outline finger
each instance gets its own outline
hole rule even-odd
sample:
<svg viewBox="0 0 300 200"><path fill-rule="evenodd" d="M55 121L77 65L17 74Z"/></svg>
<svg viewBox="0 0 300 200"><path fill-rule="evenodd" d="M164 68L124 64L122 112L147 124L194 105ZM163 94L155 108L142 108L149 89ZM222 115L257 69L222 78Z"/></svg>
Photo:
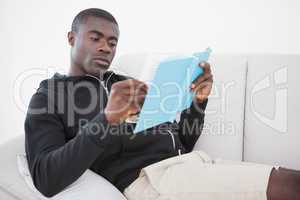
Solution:
<svg viewBox="0 0 300 200"><path fill-rule="evenodd" d="M120 94L121 93L126 96L131 96L142 95L146 95L147 93L148 92L142 89L138 89L130 88L132 89L128 88L123 88L125 89L120 90Z"/></svg>
<svg viewBox="0 0 300 200"><path fill-rule="evenodd" d="M192 91L196 91L195 90L201 83L207 81L211 81L212 83L213 79L213 75L211 74L206 74L203 76L198 77L193 83L192 82L191 89Z"/></svg>
<svg viewBox="0 0 300 200"><path fill-rule="evenodd" d="M207 99L210 94L212 87L212 82L206 82L205 86L204 87L197 90L196 93L196 98L194 99L198 100L196 101L200 103Z"/></svg>
<svg viewBox="0 0 300 200"><path fill-rule="evenodd" d="M134 115L135 114L140 113L140 112L142 108L143 107L137 104L136 104L131 106L129 111L130 115Z"/></svg>
<svg viewBox="0 0 300 200"><path fill-rule="evenodd" d="M134 96L131 96L127 98L127 100L131 106L135 106L139 105L137 106L142 106L145 100L146 96L147 95L138 95Z"/></svg>
<svg viewBox="0 0 300 200"><path fill-rule="evenodd" d="M113 92L126 96L133 96L142 94L146 95L148 92L148 90L146 88L142 87L115 87L113 90Z"/></svg>
<svg viewBox="0 0 300 200"><path fill-rule="evenodd" d="M210 95L212 87L212 82L204 82L206 83L202 85L201 83L201 87L200 85L198 90L197 88L196 94L197 98L204 99L205 99Z"/></svg>
<svg viewBox="0 0 300 200"><path fill-rule="evenodd" d="M204 73L211 73L211 67L209 63L207 62L201 62L200 64L199 62L199 67L201 67L203 69Z"/></svg>
<svg viewBox="0 0 300 200"><path fill-rule="evenodd" d="M192 82L195 83L200 79L200 83L203 79L204 80L207 79L207 76L210 76L211 73L212 75L210 65L211 64L204 62L201 63L199 63L199 65L202 69L203 68L204 72L205 73L200 75L196 78L197 79ZM195 87L193 84L191 88L194 88ZM202 80L200 78L202 77ZM202 65L203 67L201 67Z"/></svg>
<svg viewBox="0 0 300 200"><path fill-rule="evenodd" d="M128 79L126 80L117 82L113 84L113 86L121 89L128 88L141 88L143 90L147 91L148 89L148 88L147 84L141 81L134 79Z"/></svg>
<svg viewBox="0 0 300 200"><path fill-rule="evenodd" d="M212 88L212 86L213 82L212 82L208 80L209 81L206 81L200 84L199 85L195 90L196 95L200 94L198 93L202 94L209 95Z"/></svg>
<svg viewBox="0 0 300 200"><path fill-rule="evenodd" d="M135 89L139 91L143 91L147 93L149 89L148 85L146 83L142 82L136 86Z"/></svg>
<svg viewBox="0 0 300 200"><path fill-rule="evenodd" d="M135 97L135 103L140 104L138 105L142 106L145 100L146 96L147 95L138 95L136 96Z"/></svg>
<svg viewBox="0 0 300 200"><path fill-rule="evenodd" d="M145 84L141 82L134 82L133 84L129 85L130 86L126 88L130 88L128 89L135 91L137 93L140 91L142 91L146 93L148 92L148 86Z"/></svg>
<svg viewBox="0 0 300 200"><path fill-rule="evenodd" d="M137 87L143 87L147 88L148 87L146 83L143 82L136 79L128 79L128 81L127 81L129 88L130 86Z"/></svg>
<svg viewBox="0 0 300 200"><path fill-rule="evenodd" d="M133 114L133 112L129 114L130 117L138 115L140 112L141 111L139 111L135 112Z"/></svg>
<svg viewBox="0 0 300 200"><path fill-rule="evenodd" d="M200 64L199 62L199 67L201 67L203 69L204 73L211 73L211 67L209 63L207 62L201 62Z"/></svg>
<svg viewBox="0 0 300 200"><path fill-rule="evenodd" d="M208 100L208 96L201 95L197 95L196 97L196 101L199 103L203 103L207 98Z"/></svg>
<svg viewBox="0 0 300 200"><path fill-rule="evenodd" d="M135 95L129 96L119 95L121 96L117 96L120 98L120 102L118 102L122 105L118 111L126 111L130 112L133 109L135 109L142 106L145 98L145 95L133 96Z"/></svg>

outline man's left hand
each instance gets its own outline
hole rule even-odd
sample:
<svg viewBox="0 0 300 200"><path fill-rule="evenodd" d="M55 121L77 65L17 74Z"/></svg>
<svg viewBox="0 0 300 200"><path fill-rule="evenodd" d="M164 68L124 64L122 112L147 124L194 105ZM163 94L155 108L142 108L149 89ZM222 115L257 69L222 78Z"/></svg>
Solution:
<svg viewBox="0 0 300 200"><path fill-rule="evenodd" d="M211 68L209 63L205 62L201 62L203 63L199 63L199 67L200 67L203 69L204 73L196 78L196 80L192 83L191 88L192 91L196 93L195 99L197 103L203 103L208 97L210 95L213 83L213 76L211 72Z"/></svg>

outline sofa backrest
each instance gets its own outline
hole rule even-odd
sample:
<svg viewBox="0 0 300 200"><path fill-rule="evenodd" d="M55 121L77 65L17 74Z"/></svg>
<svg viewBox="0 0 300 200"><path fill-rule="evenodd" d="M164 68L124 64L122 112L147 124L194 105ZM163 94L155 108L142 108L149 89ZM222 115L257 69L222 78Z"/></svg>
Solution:
<svg viewBox="0 0 300 200"><path fill-rule="evenodd" d="M204 127L202 134L195 147L195 149L201 149L209 153L214 158L219 157L223 159L238 160L242 160L243 156L243 139L244 117L244 101L245 95L246 73L246 60L244 56L212 56L210 62L214 79L213 89L209 97L209 101L207 106Z"/></svg>
<svg viewBox="0 0 300 200"><path fill-rule="evenodd" d="M300 91L299 93L300 80L299 76L300 72L300 55L249 55L248 59L247 88L245 128L244 151L244 157L246 161L250 161L283 166L291 168L300 169L300 122L299 118L300 112Z"/></svg>

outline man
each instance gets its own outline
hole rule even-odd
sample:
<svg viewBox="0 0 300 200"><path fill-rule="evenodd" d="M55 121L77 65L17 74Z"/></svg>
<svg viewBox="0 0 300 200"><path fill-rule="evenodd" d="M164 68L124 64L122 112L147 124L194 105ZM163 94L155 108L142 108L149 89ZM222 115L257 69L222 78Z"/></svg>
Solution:
<svg viewBox="0 0 300 200"><path fill-rule="evenodd" d="M124 122L127 118L139 112L143 103L148 90L147 85L140 81L120 75L108 70L115 54L119 36L119 28L115 19L109 12L99 9L88 9L80 12L75 18L72 24L72 29L68 34L68 40L71 47L71 62L69 74L65 75L55 74L53 78L43 81L31 100L25 122L26 144L26 154L31 175L35 186L44 196L51 197L58 194L73 183L89 169L107 179L119 189L129 199L156 199L160 198L181 199L186 198L186 193L196 190L196 199L202 198L213 199L239 199L243 197L247 199L293 199L300 199L299 192L300 175L297 171L282 169L274 169L270 166L247 164L215 164L203 151L192 152L194 146L201 133L204 121L204 112L213 81L209 63L198 63L204 70L204 75L197 78L191 86L191 90L197 94L190 108L182 112L179 122L165 123L147 130L142 133L132 134L135 124ZM233 178L237 173L240 179ZM226 188L225 193L219 190ZM198 187L198 182L204 186Z"/></svg>

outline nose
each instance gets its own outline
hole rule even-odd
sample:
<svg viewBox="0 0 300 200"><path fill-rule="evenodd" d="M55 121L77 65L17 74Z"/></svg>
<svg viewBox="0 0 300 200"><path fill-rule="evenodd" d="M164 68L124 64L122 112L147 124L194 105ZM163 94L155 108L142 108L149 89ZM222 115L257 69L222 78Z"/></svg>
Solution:
<svg viewBox="0 0 300 200"><path fill-rule="evenodd" d="M98 48L97 46L97 51L101 52L108 53L108 54L112 52L112 50L108 44L108 42L106 40L102 39L99 43Z"/></svg>

